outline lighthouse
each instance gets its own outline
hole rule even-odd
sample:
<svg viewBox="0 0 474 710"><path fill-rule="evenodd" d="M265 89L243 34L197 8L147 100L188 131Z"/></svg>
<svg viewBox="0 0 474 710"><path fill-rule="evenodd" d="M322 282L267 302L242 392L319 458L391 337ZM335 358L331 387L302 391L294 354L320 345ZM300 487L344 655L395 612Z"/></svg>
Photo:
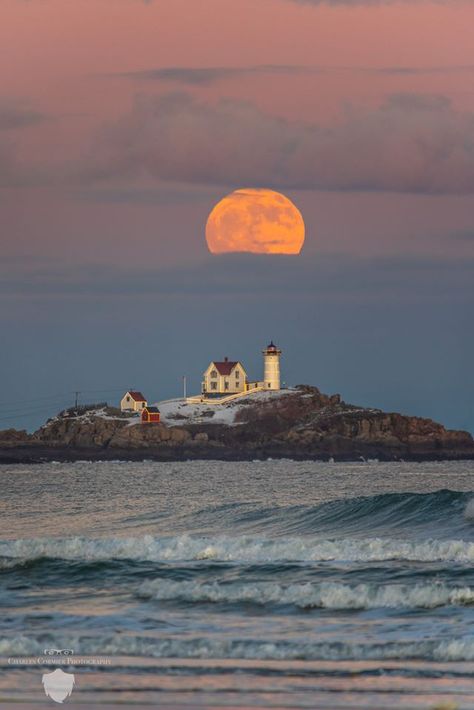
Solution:
<svg viewBox="0 0 474 710"><path fill-rule="evenodd" d="M281 350L271 341L269 345L262 352L264 356L264 383L265 389L276 390L280 390L280 362Z"/></svg>

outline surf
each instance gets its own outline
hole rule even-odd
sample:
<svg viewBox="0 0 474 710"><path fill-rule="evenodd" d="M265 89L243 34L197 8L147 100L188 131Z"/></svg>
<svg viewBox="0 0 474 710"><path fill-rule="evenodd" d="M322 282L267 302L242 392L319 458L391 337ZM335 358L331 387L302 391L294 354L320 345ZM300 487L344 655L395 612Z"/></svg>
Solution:
<svg viewBox="0 0 474 710"><path fill-rule="evenodd" d="M433 562L442 561L465 564L474 562L474 542L458 539L445 540L429 539L423 541L377 537L329 539L307 536L296 536L276 539L257 535L225 535L206 537L186 535L170 536L157 536L146 535L137 537L120 537L92 539L81 537L29 539L0 542L0 556L3 566L10 567L14 564L23 565L34 560L48 559L69 561L108 562L119 560L159 562L206 561L242 563L254 563L299 562L306 563L326 561L369 562L396 560L419 562Z"/></svg>

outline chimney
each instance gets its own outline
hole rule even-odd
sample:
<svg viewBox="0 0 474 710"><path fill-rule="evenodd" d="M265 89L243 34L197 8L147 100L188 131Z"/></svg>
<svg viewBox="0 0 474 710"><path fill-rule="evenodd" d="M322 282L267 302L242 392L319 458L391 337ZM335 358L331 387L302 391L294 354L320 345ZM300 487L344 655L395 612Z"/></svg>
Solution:
<svg viewBox="0 0 474 710"><path fill-rule="evenodd" d="M225 363L226 362L228 362L228 358L226 355L224 358Z"/></svg>

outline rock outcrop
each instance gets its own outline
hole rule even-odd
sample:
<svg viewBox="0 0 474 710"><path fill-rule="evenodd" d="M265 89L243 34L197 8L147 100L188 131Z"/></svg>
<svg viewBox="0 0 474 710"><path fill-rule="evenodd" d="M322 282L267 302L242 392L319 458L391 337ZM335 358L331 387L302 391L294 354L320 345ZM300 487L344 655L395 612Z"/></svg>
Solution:
<svg viewBox="0 0 474 710"><path fill-rule="evenodd" d="M346 404L339 395L325 396L316 387L301 386L269 398L249 397L239 402L232 424L212 423L212 416L187 421L183 425L141 424L139 418L124 417L116 410L89 410L77 416L70 412L64 412L50 420L33 435L13 430L0 431L0 461L31 461L56 459L69 460L81 458L102 459L132 459L151 458L159 460L198 458L235 460L274 457L301 459L327 459L354 460L362 458L377 458L383 460L412 459L416 460L474 458L474 440L468 432L451 431L431 420Z"/></svg>
<svg viewBox="0 0 474 710"><path fill-rule="evenodd" d="M166 427L162 424L157 424L143 425L140 424L121 428L110 441L110 447L118 449L136 448L152 448L158 446L173 447L182 445L193 437L188 430L177 427Z"/></svg>
<svg viewBox="0 0 474 710"><path fill-rule="evenodd" d="M89 413L79 417L69 416L59 416L51 420L38 430L33 436L36 441L49 445L60 445L70 447L107 447L113 438L121 429L127 425L127 421L117 418L106 418L97 414L93 410Z"/></svg>
<svg viewBox="0 0 474 710"><path fill-rule="evenodd" d="M11 428L9 429L0 431L0 447L14 447L20 444L26 444L32 441L32 437L24 430L16 430Z"/></svg>
<svg viewBox="0 0 474 710"><path fill-rule="evenodd" d="M468 432L452 431L429 419L406 416L396 413L386 413L381 410L354 406L343 402L340 395L326 396L315 387L299 386L298 391L254 405L250 402L237 413L236 420L242 426L222 429L219 439L226 446L239 445L266 453L271 456L288 456L292 458L322 458L329 457L351 459L374 457L387 460L410 459L474 458L474 440Z"/></svg>

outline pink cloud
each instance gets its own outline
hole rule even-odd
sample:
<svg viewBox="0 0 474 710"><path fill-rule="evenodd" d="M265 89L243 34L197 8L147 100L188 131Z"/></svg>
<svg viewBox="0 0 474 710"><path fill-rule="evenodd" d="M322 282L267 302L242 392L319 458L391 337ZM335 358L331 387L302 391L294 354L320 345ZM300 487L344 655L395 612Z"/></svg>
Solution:
<svg viewBox="0 0 474 710"><path fill-rule="evenodd" d="M431 193L471 193L474 189L474 113L457 111L446 97L405 94L391 96L380 106L373 110L347 109L341 120L329 127L289 121L266 114L250 103L226 100L211 105L183 93L158 96L138 95L130 113L103 129L96 143L86 171L90 177L109 177L147 173L161 180L241 186L254 185L331 190L362 190Z"/></svg>

